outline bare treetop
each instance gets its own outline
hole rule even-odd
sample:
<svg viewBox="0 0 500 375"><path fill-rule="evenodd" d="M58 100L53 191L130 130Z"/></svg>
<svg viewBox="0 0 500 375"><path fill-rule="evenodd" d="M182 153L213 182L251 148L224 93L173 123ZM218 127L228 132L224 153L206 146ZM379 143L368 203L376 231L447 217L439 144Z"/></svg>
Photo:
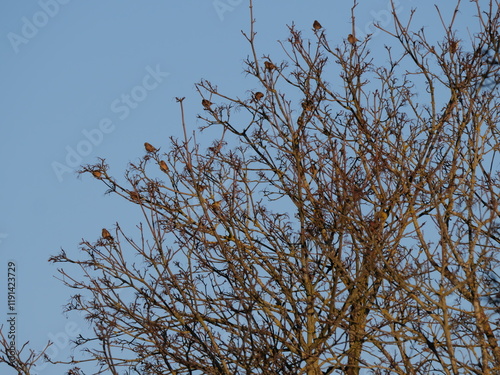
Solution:
<svg viewBox="0 0 500 375"><path fill-rule="evenodd" d="M282 62L257 52L252 2L250 31L244 35L252 51L244 70L254 81L236 97L227 96L208 80L197 84L201 97L199 118L220 135L204 150L197 140L205 133L186 129L183 98L178 98L185 136L166 145L145 142L145 156L129 166L124 182L114 177L105 161L83 167L81 173L91 174L109 190L142 209L144 220L136 233L126 235L120 226L102 229L102 238L82 242L82 259L72 259L63 252L50 260L61 264L61 278L66 285L79 290L67 309L83 311L94 333L75 342L89 360L95 361L98 373L131 374L497 374L500 370L497 316L500 178L498 165L500 105L498 91L499 4L491 0L489 7L477 5L476 23L479 31L466 41L456 37L453 15L437 45L431 44L419 26L394 14L394 28L385 30L401 54L387 47L386 64L375 65L370 48L370 36L360 41L355 34L355 5L352 14L352 34L331 37L318 21L311 20L312 29L303 32L291 26L288 41L282 45L288 59ZM10 359L8 363L22 373L18 360ZM85 277L75 277L74 265ZM86 359L73 358L74 365Z"/></svg>

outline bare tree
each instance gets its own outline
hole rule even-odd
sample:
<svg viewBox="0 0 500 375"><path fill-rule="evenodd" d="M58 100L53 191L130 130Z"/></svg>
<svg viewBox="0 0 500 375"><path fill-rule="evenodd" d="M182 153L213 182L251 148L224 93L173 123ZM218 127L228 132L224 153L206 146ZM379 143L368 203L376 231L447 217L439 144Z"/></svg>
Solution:
<svg viewBox="0 0 500 375"><path fill-rule="evenodd" d="M27 342L18 349L15 344L15 340L3 334L2 329L4 327L0 327L0 363L4 363L10 367L18 371L18 375L29 375L36 364L43 357L45 352L50 345L49 343L41 352L26 348L30 342ZM29 353L23 354L25 350Z"/></svg>
<svg viewBox="0 0 500 375"><path fill-rule="evenodd" d="M281 62L257 54L251 1L251 30L245 36L252 50L245 69L258 87L232 99L204 80L198 86L202 101L204 126L220 133L205 151L197 140L199 132L190 133L184 123L183 98L178 99L183 119L184 139L172 139L167 153L146 142L146 154L128 169L124 183L114 178L104 160L81 169L107 185L109 191L140 207L145 219L138 227L138 239L119 227L104 229L100 240L82 242L83 259L71 259L64 252L50 259L65 266L60 271L65 284L82 292L73 296L67 310L83 311L94 329L92 337L80 337L76 342L98 366L98 373L125 374L500 374L499 322L494 301L499 290L494 278L499 266L499 115L498 68L491 56L498 56L499 2L491 1L483 8L477 0L476 31L467 41L459 39L454 22L462 4L459 0L449 23L443 22L443 40L432 46L422 29L413 32L412 17L404 21L393 12L394 29L382 30L393 38L384 64L377 65L369 52L370 36L359 41L354 34L356 1L352 10L353 32L333 47L319 21L314 22L311 41L292 25L289 39L281 45L288 58ZM64 262L79 267L83 277Z"/></svg>

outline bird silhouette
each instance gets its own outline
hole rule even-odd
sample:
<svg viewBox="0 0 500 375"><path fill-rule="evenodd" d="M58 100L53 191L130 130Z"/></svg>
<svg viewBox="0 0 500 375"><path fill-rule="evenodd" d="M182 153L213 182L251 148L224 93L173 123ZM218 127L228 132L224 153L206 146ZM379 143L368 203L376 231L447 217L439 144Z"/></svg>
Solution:
<svg viewBox="0 0 500 375"><path fill-rule="evenodd" d="M210 107L213 103L206 99L203 99L202 102L203 107L207 109L210 109Z"/></svg>
<svg viewBox="0 0 500 375"><path fill-rule="evenodd" d="M349 34L347 40L348 38L348 41L349 43L354 45L358 40L353 34Z"/></svg>
<svg viewBox="0 0 500 375"><path fill-rule="evenodd" d="M165 161L163 160L162 159L159 163L160 169L164 172L168 172L168 170L169 170L167 165Z"/></svg>
<svg viewBox="0 0 500 375"><path fill-rule="evenodd" d="M322 28L322 26L316 19L313 24L313 26L314 30L318 30Z"/></svg>
<svg viewBox="0 0 500 375"><path fill-rule="evenodd" d="M129 195L132 200L137 201L141 201L141 197L139 193L135 191L129 191Z"/></svg>
<svg viewBox="0 0 500 375"><path fill-rule="evenodd" d="M449 49L450 53L455 53L457 51L458 45L458 41L452 40L449 45Z"/></svg>
<svg viewBox="0 0 500 375"><path fill-rule="evenodd" d="M110 233L106 228L103 228L102 231L102 237L107 240L112 240L113 238Z"/></svg>
<svg viewBox="0 0 500 375"><path fill-rule="evenodd" d="M145 148L148 153L152 153L156 151L156 148L149 143L147 142L145 142L144 145Z"/></svg>
<svg viewBox="0 0 500 375"><path fill-rule="evenodd" d="M276 67L273 63L269 61L265 61L264 64L265 68L270 71L273 71L271 70L276 69Z"/></svg>

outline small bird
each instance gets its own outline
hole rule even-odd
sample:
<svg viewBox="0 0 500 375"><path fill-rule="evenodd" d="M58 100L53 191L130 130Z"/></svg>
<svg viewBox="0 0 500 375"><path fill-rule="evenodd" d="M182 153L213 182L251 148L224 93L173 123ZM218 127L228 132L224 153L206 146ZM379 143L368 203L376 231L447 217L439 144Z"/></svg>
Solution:
<svg viewBox="0 0 500 375"><path fill-rule="evenodd" d="M349 43L354 45L358 40L353 34L349 34L347 40L348 38L348 41Z"/></svg>
<svg viewBox="0 0 500 375"><path fill-rule="evenodd" d="M266 69L270 71L273 71L271 70L276 69L276 67L273 63L269 61L265 61L264 64Z"/></svg>
<svg viewBox="0 0 500 375"><path fill-rule="evenodd" d="M92 174L95 178L100 179L102 177L102 173L98 170L94 170L93 172L92 170Z"/></svg>
<svg viewBox="0 0 500 375"><path fill-rule="evenodd" d="M163 160L162 159L159 163L160 168L164 173L165 171L165 173L169 171L169 169L165 161Z"/></svg>
<svg viewBox="0 0 500 375"><path fill-rule="evenodd" d="M140 201L141 199L141 197L139 193L135 191L129 191L129 195L132 200L136 201Z"/></svg>
<svg viewBox="0 0 500 375"><path fill-rule="evenodd" d="M379 228L380 224L375 220L368 220L368 222L370 230L375 231Z"/></svg>
<svg viewBox="0 0 500 375"><path fill-rule="evenodd" d="M220 202L222 201L215 201L211 204L211 208L215 211L221 210L220 209L221 205Z"/></svg>
<svg viewBox="0 0 500 375"><path fill-rule="evenodd" d="M102 236L103 238L108 240L112 240L113 238L110 233L106 228L103 228L102 231Z"/></svg>
<svg viewBox="0 0 500 375"><path fill-rule="evenodd" d="M149 143L147 142L145 142L144 145L145 148L148 153L152 153L156 151L157 151L157 149Z"/></svg>
<svg viewBox="0 0 500 375"><path fill-rule="evenodd" d="M314 30L318 30L322 28L322 26L316 19L313 24L313 26Z"/></svg>
<svg viewBox="0 0 500 375"><path fill-rule="evenodd" d="M213 103L206 99L203 99L202 102L203 107L206 109L210 109L210 107Z"/></svg>
<svg viewBox="0 0 500 375"><path fill-rule="evenodd" d="M257 101L258 101L264 97L264 94L261 92L256 92L254 95L254 100Z"/></svg>
<svg viewBox="0 0 500 375"><path fill-rule="evenodd" d="M374 215L375 220L378 222L384 224L388 217L388 213L386 211L382 210L378 212Z"/></svg>
<svg viewBox="0 0 500 375"><path fill-rule="evenodd" d="M314 105L312 101L307 99L303 101L302 101L301 105L304 110L307 111L312 111L314 109Z"/></svg>
<svg viewBox="0 0 500 375"><path fill-rule="evenodd" d="M449 49L450 53L455 53L457 50L458 45L458 41L452 40L451 42L450 40Z"/></svg>
<svg viewBox="0 0 500 375"><path fill-rule="evenodd" d="M197 192L198 192L202 193L206 188L207 190L207 186L206 185L198 184L195 187Z"/></svg>

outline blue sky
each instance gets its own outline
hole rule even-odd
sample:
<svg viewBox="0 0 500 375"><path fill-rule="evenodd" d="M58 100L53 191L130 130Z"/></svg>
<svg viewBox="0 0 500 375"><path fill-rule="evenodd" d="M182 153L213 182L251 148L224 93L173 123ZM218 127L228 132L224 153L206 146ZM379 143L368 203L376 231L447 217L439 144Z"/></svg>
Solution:
<svg viewBox="0 0 500 375"><path fill-rule="evenodd" d="M65 338L87 328L78 317L62 315L62 308L72 291L64 287L55 277L57 268L46 261L63 247L69 254L77 254L82 237L94 242L104 226L110 228L117 222L132 227L139 221L139 214L133 206L113 196L104 196L105 187L89 177L77 178L73 165L95 162L98 157L106 158L116 176L121 176L127 164L143 155L143 143L147 141L158 147L168 148L168 137L181 135L180 111L174 97L185 97L187 124L193 130L201 125L195 115L203 110L193 85L203 77L215 83L224 91L242 96L256 84L243 74L243 61L250 51L240 31L249 29L248 3L244 0L167 1L155 0L144 2L128 0L45 0L33 1L3 1L0 5L0 81L1 87L0 126L0 275L6 274L8 261L13 260L17 266L17 338L20 343L29 340L33 348L40 348L50 339L57 342L52 352L56 360L64 359L70 352ZM255 0L258 54L282 55L277 41L288 38L287 24L294 22L304 33L304 37L312 37L311 25L316 18L322 23L332 44L340 43L351 32L350 1ZM371 30L374 22L387 23L388 0L374 0L358 6L358 36ZM413 23L431 29L437 22L432 1L400 0L398 8L404 17L417 4L421 9ZM0 324L6 323L6 284L2 277L0 284ZM376 51L391 40L386 35L380 34L373 39L372 49ZM14 373L0 365L1 374ZM40 374L53 372L42 369Z"/></svg>

